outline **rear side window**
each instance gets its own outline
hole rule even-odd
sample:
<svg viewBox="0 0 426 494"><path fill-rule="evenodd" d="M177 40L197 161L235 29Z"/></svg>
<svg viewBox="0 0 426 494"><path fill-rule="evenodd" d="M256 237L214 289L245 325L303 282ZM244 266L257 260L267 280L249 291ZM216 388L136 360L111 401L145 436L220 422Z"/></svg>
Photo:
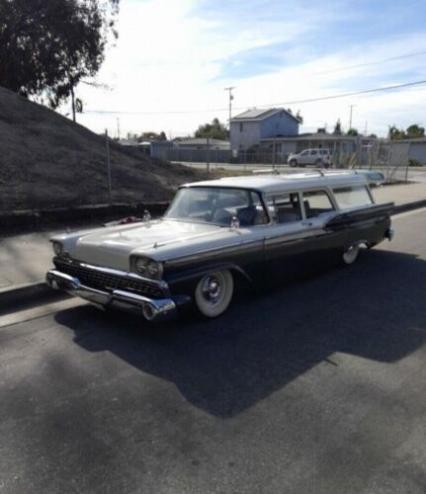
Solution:
<svg viewBox="0 0 426 494"><path fill-rule="evenodd" d="M344 210L353 208L360 207L372 204L372 200L370 196L366 187L362 185L360 186L355 186L339 188L333 190L336 201L340 209Z"/></svg>
<svg viewBox="0 0 426 494"><path fill-rule="evenodd" d="M268 209L271 213L274 220L278 223L289 223L299 221L302 219L299 197L298 193L287 193L283 194L278 194L273 196L267 197L267 203Z"/></svg>
<svg viewBox="0 0 426 494"><path fill-rule="evenodd" d="M308 191L303 193L303 199L306 216L308 218L312 218L320 215L321 214L330 212L334 210L333 205L326 191L322 190L316 191Z"/></svg>

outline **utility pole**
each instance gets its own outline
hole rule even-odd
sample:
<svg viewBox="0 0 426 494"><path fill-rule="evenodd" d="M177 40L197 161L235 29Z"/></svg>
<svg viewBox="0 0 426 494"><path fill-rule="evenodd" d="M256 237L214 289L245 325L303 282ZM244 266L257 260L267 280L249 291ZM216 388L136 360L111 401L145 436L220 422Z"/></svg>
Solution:
<svg viewBox="0 0 426 494"><path fill-rule="evenodd" d="M73 122L76 122L76 115L75 98L74 88L75 87L71 86L71 94L72 112L72 116Z"/></svg>
<svg viewBox="0 0 426 494"><path fill-rule="evenodd" d="M116 120L117 126L117 137L119 141L120 139L120 120L118 116Z"/></svg>
<svg viewBox="0 0 426 494"><path fill-rule="evenodd" d="M348 130L352 128L352 124L353 108L357 105L352 105L354 104L350 105L350 109L349 122L349 128Z"/></svg>
<svg viewBox="0 0 426 494"><path fill-rule="evenodd" d="M112 193L111 172L111 166L110 149L109 142L108 131L109 130L105 129L105 133L106 153L107 175L108 194L109 200L109 204L112 205Z"/></svg>
<svg viewBox="0 0 426 494"><path fill-rule="evenodd" d="M234 98L233 94L232 93L233 89L235 89L235 87L227 87L226 86L225 91L228 91L229 95L229 129L231 125L232 111L232 102Z"/></svg>

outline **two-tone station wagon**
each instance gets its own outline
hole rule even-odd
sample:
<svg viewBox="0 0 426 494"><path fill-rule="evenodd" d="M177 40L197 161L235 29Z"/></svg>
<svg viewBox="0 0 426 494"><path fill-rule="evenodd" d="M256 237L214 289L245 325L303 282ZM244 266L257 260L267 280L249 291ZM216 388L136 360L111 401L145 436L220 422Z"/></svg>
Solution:
<svg viewBox="0 0 426 494"><path fill-rule="evenodd" d="M364 176L348 172L315 172L307 174L247 176L205 181L181 186L163 218L135 223L55 236L52 240L55 256L53 260L55 267L47 273L47 282L53 287L84 298L99 306L137 310L149 321L172 315L180 305L193 303L201 314L207 317L217 317L229 307L237 283L243 281L261 285L272 276L285 281L302 272L337 261L350 265L357 259L361 246L372 247L386 238L392 240L390 215L394 204L376 205Z"/></svg>

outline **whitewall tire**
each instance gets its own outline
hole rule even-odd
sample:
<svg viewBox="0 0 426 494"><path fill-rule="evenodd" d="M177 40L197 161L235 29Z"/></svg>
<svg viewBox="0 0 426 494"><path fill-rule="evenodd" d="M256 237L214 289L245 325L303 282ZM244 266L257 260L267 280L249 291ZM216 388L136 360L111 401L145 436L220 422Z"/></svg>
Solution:
<svg viewBox="0 0 426 494"><path fill-rule="evenodd" d="M234 290L234 281L231 272L227 270L223 270L208 274L204 276L199 280L195 289L194 297L197 309L204 316L210 318L214 318L219 316L224 313L229 306L233 296Z"/></svg>
<svg viewBox="0 0 426 494"><path fill-rule="evenodd" d="M349 265L354 264L357 259L359 255L360 248L359 244L355 244L348 247L344 252L342 256L342 261L343 259L344 264Z"/></svg>

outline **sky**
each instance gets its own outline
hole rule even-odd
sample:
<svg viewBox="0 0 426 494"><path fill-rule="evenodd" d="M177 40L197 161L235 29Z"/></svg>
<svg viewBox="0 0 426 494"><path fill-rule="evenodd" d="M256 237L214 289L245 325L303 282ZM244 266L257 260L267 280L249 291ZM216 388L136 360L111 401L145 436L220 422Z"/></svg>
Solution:
<svg viewBox="0 0 426 494"><path fill-rule="evenodd" d="M121 0L118 24L119 37L115 45L108 47L104 63L95 80L109 88L95 88L82 84L77 89L77 96L83 99L84 111L77 120L98 133L108 129L109 135L125 137L128 132L163 131L171 138L193 134L199 125L217 117L225 123L228 118L228 93L225 88L234 85L233 116L249 108L285 107L301 113L305 121L300 132L309 132L325 126L331 132L339 117L345 130L349 125L349 107L353 105L352 126L363 132L385 136L390 125L405 127L415 122L426 127L426 84L402 90L375 93L309 103L296 103L302 100L426 80L426 0L324 0L320 2L295 0ZM60 109L65 115L69 110L68 105Z"/></svg>

